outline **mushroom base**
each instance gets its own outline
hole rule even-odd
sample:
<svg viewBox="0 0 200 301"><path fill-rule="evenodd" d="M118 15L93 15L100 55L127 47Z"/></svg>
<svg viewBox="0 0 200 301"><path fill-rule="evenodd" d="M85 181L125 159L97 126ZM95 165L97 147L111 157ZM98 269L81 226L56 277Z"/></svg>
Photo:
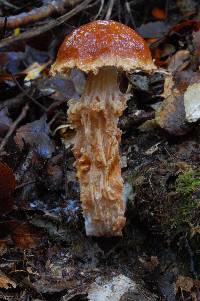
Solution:
<svg viewBox="0 0 200 301"><path fill-rule="evenodd" d="M119 143L121 139L121 132L117 126L119 118L122 114L126 106L126 102L129 96L121 93L118 86L117 79L117 68L106 67L99 70L98 74L90 74L86 84L85 90L79 102L70 106L68 112L69 120L76 129L76 133L73 150L76 160L77 176L80 183L82 208L85 221L86 234L90 236L118 236L122 235L122 229L125 224L125 216L124 218L125 205L122 198L123 182L121 175L119 148Z"/></svg>

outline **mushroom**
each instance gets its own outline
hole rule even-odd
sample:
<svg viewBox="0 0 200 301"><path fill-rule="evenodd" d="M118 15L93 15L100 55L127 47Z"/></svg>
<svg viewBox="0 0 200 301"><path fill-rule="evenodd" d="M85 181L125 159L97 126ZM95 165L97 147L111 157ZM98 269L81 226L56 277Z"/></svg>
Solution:
<svg viewBox="0 0 200 301"><path fill-rule="evenodd" d="M71 69L75 67L87 73L88 76L84 92L80 100L76 104L71 104L68 110L68 114L69 120L76 130L73 151L76 161L77 176L80 183L80 196L85 222L86 234L90 236L121 236L124 225L126 220L124 216L125 210L125 204L122 197L123 187L123 180L121 174L119 147L121 136L121 130L117 127L119 118L126 107L126 102L130 95L122 93L119 88L118 79L118 75L119 71L125 71L130 72L137 69L151 72L155 67L153 63L150 51L144 40L132 29L120 23L113 21L95 21L80 27L67 36L59 49L56 61L52 66L51 71L51 75L68 73Z"/></svg>

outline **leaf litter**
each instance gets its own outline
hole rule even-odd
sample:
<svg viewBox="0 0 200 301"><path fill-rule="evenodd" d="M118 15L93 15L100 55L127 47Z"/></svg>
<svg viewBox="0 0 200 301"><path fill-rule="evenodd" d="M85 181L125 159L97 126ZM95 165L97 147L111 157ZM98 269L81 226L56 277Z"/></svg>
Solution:
<svg viewBox="0 0 200 301"><path fill-rule="evenodd" d="M48 28L52 20L58 18L59 12L39 21L21 27L14 31L8 27L2 33L0 60L1 73L0 78L1 91L0 102L0 142L3 146L0 162L0 285L3 293L0 295L3 300L53 300L57 301L76 300L151 300L199 300L199 219L199 168L200 138L199 121L200 111L198 93L200 80L199 73L199 31L200 27L198 2L194 0L160 1L139 1L89 1L81 1L84 9L78 10L78 2L70 1L69 11L74 8L73 17L59 26ZM127 222L123 238L115 239L102 238L98 239L85 237L79 197L80 189L75 175L74 160L71 149L74 132L67 122L67 110L70 102L77 101L83 92L86 76L75 69L69 77L57 76L53 78L49 76L49 67L64 36L75 28L90 21L98 14L101 20L108 16L108 11L111 18L137 29L148 42L159 71L153 75L139 73L129 75L127 79L123 79L122 90L129 89L133 95L129 101L127 108L119 123L122 132L122 174L125 184L124 196L127 202ZM25 13L46 3L42 1L30 2L3 1L0 6L3 15L14 16L21 12ZM47 28L41 35L37 34L43 27ZM26 107L25 114L20 115Z"/></svg>

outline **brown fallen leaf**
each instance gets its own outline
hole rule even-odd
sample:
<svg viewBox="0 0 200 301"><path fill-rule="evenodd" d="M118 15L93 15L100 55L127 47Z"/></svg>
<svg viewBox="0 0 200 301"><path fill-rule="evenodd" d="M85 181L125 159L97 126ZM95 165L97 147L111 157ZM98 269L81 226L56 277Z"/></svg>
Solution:
<svg viewBox="0 0 200 301"><path fill-rule="evenodd" d="M62 168L58 165L55 165L50 162L49 163L47 167L47 178L49 186L48 188L52 190L59 190L62 184L63 176L63 172Z"/></svg>
<svg viewBox="0 0 200 301"><path fill-rule="evenodd" d="M140 263L144 266L143 267L149 271L151 271L151 272L155 270L155 269L159 264L159 260L157 256L151 256L152 257L148 258L148 261L146 258L140 257L139 258Z"/></svg>
<svg viewBox="0 0 200 301"><path fill-rule="evenodd" d="M162 129L166 130L169 134L177 136L179 136L183 135L187 133L189 129L188 125L186 123L185 111L184 106L183 97L181 94L177 93L174 92L173 94L164 100L161 106L158 110L155 115L155 119L157 123Z"/></svg>
<svg viewBox="0 0 200 301"><path fill-rule="evenodd" d="M6 289L15 288L16 288L16 283L5 275L4 273L0 271L0 288Z"/></svg>
<svg viewBox="0 0 200 301"><path fill-rule="evenodd" d="M165 20L166 18L166 14L164 10L158 7L154 7L152 11L152 13L153 17L154 17L159 20Z"/></svg>
<svg viewBox="0 0 200 301"><path fill-rule="evenodd" d="M41 157L46 158L50 158L55 149L54 143L53 142L50 138L49 136L50 132L49 126L46 121L46 117L45 114L42 118L31 123L28 123L17 130L14 140L20 149L23 149L24 145L24 142L32 147Z"/></svg>
<svg viewBox="0 0 200 301"><path fill-rule="evenodd" d="M175 73L184 70L190 63L191 59L190 52L187 50L179 50L170 58L168 66L168 70L173 73Z"/></svg>
<svg viewBox="0 0 200 301"><path fill-rule="evenodd" d="M200 82L200 74L198 72L194 72L191 70L185 70L177 73L175 79L174 77L175 83L175 85L178 91L181 91L179 92L184 93L189 85L190 85L190 83Z"/></svg>
<svg viewBox="0 0 200 301"><path fill-rule="evenodd" d="M182 31L183 29L185 30L189 29L198 30L200 29L200 22L195 20L191 20L187 19L189 20L185 20L179 23L174 25L170 30L169 34L171 35L178 32Z"/></svg>
<svg viewBox="0 0 200 301"><path fill-rule="evenodd" d="M183 291L190 292L191 292L191 291L193 287L200 288L200 280L191 278L192 277L186 277L181 275L179 276L178 277L176 283L176 290L177 292L180 287Z"/></svg>
<svg viewBox="0 0 200 301"><path fill-rule="evenodd" d="M200 30L199 30L195 32L193 32L193 44L195 49L193 50L195 50L195 54L199 60L200 54Z"/></svg>
<svg viewBox="0 0 200 301"><path fill-rule="evenodd" d="M8 224L8 226L10 230L11 237L16 246L17 247L23 249L28 249L36 247L39 243L42 237L42 231L38 228L34 226L27 223L21 223L17 221L10 221Z"/></svg>
<svg viewBox="0 0 200 301"><path fill-rule="evenodd" d="M15 177L12 170L4 163L0 162L0 211L1 215L2 213L4 214L12 210L13 206L13 203L12 194L14 191L16 186L16 182Z"/></svg>
<svg viewBox="0 0 200 301"><path fill-rule="evenodd" d="M170 73L166 75L164 83L164 89L163 93L160 96L164 98L165 98L169 97L172 93L172 91L174 87L174 82L173 77L171 73Z"/></svg>
<svg viewBox="0 0 200 301"><path fill-rule="evenodd" d="M192 39L194 49L193 54L194 55L193 58L193 69L195 68L198 72L200 69L200 30L199 30L195 32L194 30L193 35L193 41ZM198 73L199 75L199 72Z"/></svg>
<svg viewBox="0 0 200 301"><path fill-rule="evenodd" d="M1 256L6 253L7 249L6 242L6 240L1 240L0 238L0 256Z"/></svg>

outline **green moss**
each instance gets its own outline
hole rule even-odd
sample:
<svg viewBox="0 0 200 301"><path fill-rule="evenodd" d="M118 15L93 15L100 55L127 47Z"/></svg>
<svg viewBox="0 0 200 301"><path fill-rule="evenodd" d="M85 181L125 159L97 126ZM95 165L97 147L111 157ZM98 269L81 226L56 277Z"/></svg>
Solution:
<svg viewBox="0 0 200 301"><path fill-rule="evenodd" d="M197 211L197 210L200 205L200 198L196 197L195 194L196 190L197 191L200 186L200 173L196 171L190 171L179 175L176 181L176 192L180 193L180 197L175 211L177 213L171 217L170 222L170 226L171 230L175 230L176 233L187 231L187 228L189 224L193 224Z"/></svg>
<svg viewBox="0 0 200 301"><path fill-rule="evenodd" d="M199 186L200 188L200 172L194 171L191 171L184 173L180 175L179 176L176 181L176 191L181 193L184 195L189 195L194 192Z"/></svg>

